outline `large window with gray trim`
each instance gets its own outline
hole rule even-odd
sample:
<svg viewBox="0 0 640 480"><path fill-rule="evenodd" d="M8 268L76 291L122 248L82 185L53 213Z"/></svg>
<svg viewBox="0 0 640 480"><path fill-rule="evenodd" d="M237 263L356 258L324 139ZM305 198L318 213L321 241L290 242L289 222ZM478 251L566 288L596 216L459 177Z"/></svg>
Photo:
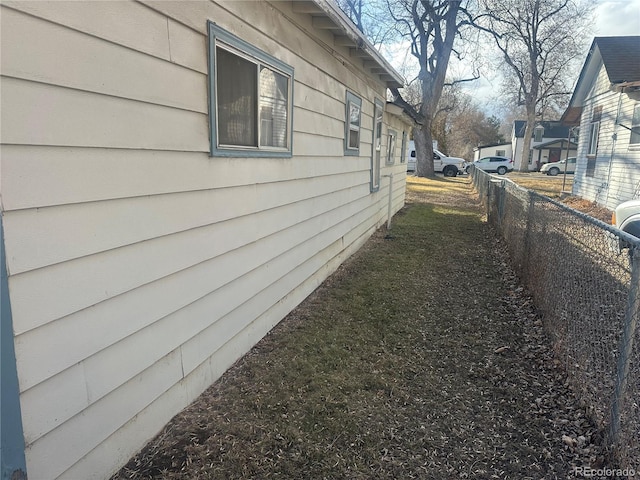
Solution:
<svg viewBox="0 0 640 480"><path fill-rule="evenodd" d="M292 92L294 71L292 67L226 31L209 21L209 66L210 96L211 156L291 156L292 146Z"/></svg>

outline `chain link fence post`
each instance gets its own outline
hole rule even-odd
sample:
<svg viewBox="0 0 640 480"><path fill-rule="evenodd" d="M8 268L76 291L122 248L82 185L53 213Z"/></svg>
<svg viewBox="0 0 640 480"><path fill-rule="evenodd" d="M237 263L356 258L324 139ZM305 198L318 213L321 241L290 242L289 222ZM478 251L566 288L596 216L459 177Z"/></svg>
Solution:
<svg viewBox="0 0 640 480"><path fill-rule="evenodd" d="M526 224L523 242L524 252L530 252L531 250L533 231L532 233L535 215L535 197L532 191L528 191L528 203L526 215ZM526 279L530 269L530 255L526 253L523 257L521 278Z"/></svg>
<svg viewBox="0 0 640 480"><path fill-rule="evenodd" d="M521 187L507 179L501 179L475 168L470 168L473 183L487 214L487 221L504 240L513 266L520 280L528 289L542 318L556 360L564 364L568 382L602 439L607 442L612 456L605 461L640 473L640 318L640 239L557 201Z"/></svg>
<svg viewBox="0 0 640 480"><path fill-rule="evenodd" d="M630 365L632 358L633 349L638 319L640 312L640 249L630 247L629 252L631 275L630 288L623 330L620 341L616 380L612 407L610 431L610 442L614 447L618 444L620 432L621 413L621 409L626 392Z"/></svg>

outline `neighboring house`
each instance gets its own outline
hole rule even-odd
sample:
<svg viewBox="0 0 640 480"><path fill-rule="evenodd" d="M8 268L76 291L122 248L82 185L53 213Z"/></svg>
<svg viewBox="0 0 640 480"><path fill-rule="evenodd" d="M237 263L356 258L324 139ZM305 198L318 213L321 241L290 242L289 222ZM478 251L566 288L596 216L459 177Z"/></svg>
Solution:
<svg viewBox="0 0 640 480"><path fill-rule="evenodd" d="M473 161L476 161L482 158L490 156L498 156L510 158L513 158L512 149L512 143L499 143L497 144L493 144L482 146L476 147L473 149L474 153Z"/></svg>
<svg viewBox="0 0 640 480"><path fill-rule="evenodd" d="M25 468L30 479L104 479L113 473L321 283L405 202L405 145L410 126L400 108L385 103L387 87L401 87L402 79L337 8L325 0L285 2L253 1L26 2L6 0L1 3L1 164L2 268L2 478Z"/></svg>
<svg viewBox="0 0 640 480"><path fill-rule="evenodd" d="M558 122L547 121L537 122L531 142L528 161L530 171L538 171L543 164L551 162L556 162L565 158L575 156L577 146L575 142L569 140L569 127ZM514 167L517 172L519 170L523 160L522 154L525 131L527 122L523 120L516 120L513 125L511 147L513 154Z"/></svg>
<svg viewBox="0 0 640 480"><path fill-rule="evenodd" d="M620 37L598 37L594 39L579 77L569 105L563 116L563 120L567 125L580 125L580 134L577 155L577 169L573 184L573 194L612 209L622 202L634 198L640 198L640 36L624 36Z"/></svg>

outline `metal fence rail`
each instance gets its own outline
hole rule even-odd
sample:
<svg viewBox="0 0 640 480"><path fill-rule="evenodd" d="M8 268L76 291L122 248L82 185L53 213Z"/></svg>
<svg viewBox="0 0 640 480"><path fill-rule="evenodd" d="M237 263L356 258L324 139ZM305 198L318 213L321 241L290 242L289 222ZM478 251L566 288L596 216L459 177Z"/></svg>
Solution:
<svg viewBox="0 0 640 480"><path fill-rule="evenodd" d="M640 317L640 240L554 200L518 186L510 181L473 168L472 173L474 186L486 207L488 220L504 238L514 269L532 294L537 307L544 314L544 325L553 342L555 353L565 365L570 382L593 420L604 432L619 467L633 469L640 474L640 329L637 324Z"/></svg>

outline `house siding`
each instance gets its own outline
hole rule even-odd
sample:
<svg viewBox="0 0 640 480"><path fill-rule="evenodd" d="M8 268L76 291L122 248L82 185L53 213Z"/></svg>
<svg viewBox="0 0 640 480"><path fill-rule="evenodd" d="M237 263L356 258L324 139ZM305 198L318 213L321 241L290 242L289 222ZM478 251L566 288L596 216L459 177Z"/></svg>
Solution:
<svg viewBox="0 0 640 480"><path fill-rule="evenodd" d="M528 165L528 171L538 171L542 165L549 162L550 148L540 148L540 146L554 141L567 141L568 129L559 125L559 122L541 122L545 130L540 142L536 142L533 136L527 157L524 161L529 161L529 155L531 155L531 161ZM526 126L526 121L520 120L515 120L512 129L511 145L515 170L519 170L523 160L522 156L524 137L524 130ZM563 160L567 155L567 151L563 148L560 152L560 156ZM568 156L575 156L573 150Z"/></svg>
<svg viewBox="0 0 640 480"><path fill-rule="evenodd" d="M631 126L634 106L637 102L624 93L612 91L606 70L601 63L599 72L584 102L581 118L581 133L578 145L577 158L577 166L572 193L606 207L613 209L621 202L640 196L640 174L637 167L640 163L640 148L629 146L630 131L620 125ZM594 109L598 106L602 107L598 144L594 173L592 177L586 176L588 143L588 133Z"/></svg>
<svg viewBox="0 0 640 480"><path fill-rule="evenodd" d="M4 234L1 215L0 217L0 372L0 407L0 476L4 479L20 479L26 470L24 451L24 440L20 409L20 403L13 332L12 317L8 288L8 279L4 243Z"/></svg>
<svg viewBox="0 0 640 480"><path fill-rule="evenodd" d="M351 62L347 48L333 47L331 32L313 30L311 16L293 12L291 3L253 3L174 2L3 2L1 7L2 205L27 468L30 478L105 478L119 467L180 410L192 401L325 279L387 219L389 173L393 173L392 212L404 205L405 165L400 163L401 142L397 141L394 165L382 165L381 191L371 194L369 190L374 99L384 98L385 87ZM294 67L293 154L291 158L210 158L207 79L207 19ZM363 97L360 156L344 157L345 90ZM388 128L406 132L406 124L386 113L382 139L386 145Z"/></svg>
<svg viewBox="0 0 640 480"><path fill-rule="evenodd" d="M513 145L510 143L504 143L504 144L481 147L478 147L474 152L474 162L482 158L489 156L497 156L499 152L505 151L504 155L508 158L513 158Z"/></svg>

